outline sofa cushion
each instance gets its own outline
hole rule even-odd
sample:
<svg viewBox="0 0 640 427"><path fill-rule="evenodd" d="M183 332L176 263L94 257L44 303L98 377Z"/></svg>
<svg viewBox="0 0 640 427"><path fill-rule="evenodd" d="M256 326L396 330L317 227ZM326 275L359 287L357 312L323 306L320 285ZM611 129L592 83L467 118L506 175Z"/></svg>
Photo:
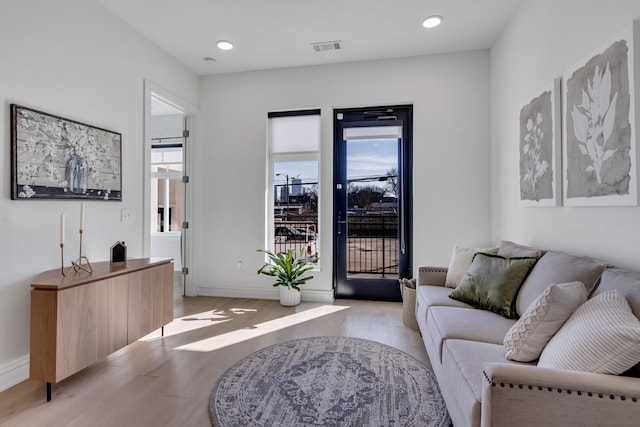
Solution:
<svg viewBox="0 0 640 427"><path fill-rule="evenodd" d="M481 309L492 311L510 319L516 317L515 304L515 297L523 281L537 260L536 258L506 258L496 255L491 255L483 253L476 253L468 270L458 286L450 295L450 297Z"/></svg>
<svg viewBox="0 0 640 427"><path fill-rule="evenodd" d="M517 363L515 362L508 362L505 358L505 351L504 347L498 344L480 342L454 339L445 340L443 351L443 357L445 369L448 367L454 368L447 371L453 379L457 375L454 371L461 373L465 380L465 382L471 392L469 396L480 402L482 395L483 368L485 363L495 362L502 363ZM464 389L460 387L460 393L465 393Z"/></svg>
<svg viewBox="0 0 640 427"><path fill-rule="evenodd" d="M441 286L432 286L427 285L417 287L417 299L428 307L435 306L446 306L464 308L472 308L471 306L463 302L449 298L449 295L454 289Z"/></svg>
<svg viewBox="0 0 640 427"><path fill-rule="evenodd" d="M458 406L463 410L463 414L467 421L467 425L472 425L474 419L478 419L481 408L483 373L483 368L486 363L494 362L507 363L519 363L505 360L505 348L499 344L495 344L461 340L446 340L443 349L443 368L447 381L447 387L454 388Z"/></svg>
<svg viewBox="0 0 640 427"><path fill-rule="evenodd" d="M606 267L605 263L588 258L571 255L562 252L550 251L542 256L533 268L521 287L516 300L516 308L518 315L522 315L538 296L543 293L545 289L553 283L566 283L578 281L583 283L588 294L590 294L597 284L602 273Z"/></svg>
<svg viewBox="0 0 640 427"><path fill-rule="evenodd" d="M640 318L640 274L615 268L607 268L602 274L600 283L594 292L594 296L609 290L615 289L625 296L635 316Z"/></svg>
<svg viewBox="0 0 640 427"><path fill-rule="evenodd" d="M616 290L610 290L599 294L580 306L550 341L540 356L538 366L579 371L618 375L628 370L640 361L640 320L636 318L624 296Z"/></svg>
<svg viewBox="0 0 640 427"><path fill-rule="evenodd" d="M451 339L458 339L496 344L502 346L505 334L516 321L512 319L508 319L490 311L455 307L436 306L430 308L427 313L426 323L431 340L441 358L443 341ZM437 361L442 362L442 359Z"/></svg>
<svg viewBox="0 0 640 427"><path fill-rule="evenodd" d="M513 326L515 320L506 318L490 311L480 310L469 308L445 307L432 307L429 311L434 321L432 324L436 325L442 339L461 339L473 341L486 342L496 344L503 345L504 337L509 329Z"/></svg>
<svg viewBox="0 0 640 427"><path fill-rule="evenodd" d="M538 258L542 256L544 252L541 250L517 244L510 241L504 241L504 240L500 242L498 249L497 254L504 257L533 257Z"/></svg>
<svg viewBox="0 0 640 427"><path fill-rule="evenodd" d="M526 362L537 360L548 342L578 307L582 305L587 299L587 294L583 284L579 282L562 284L554 284L548 287L532 304L509 330L506 335L504 341L507 359L512 360Z"/></svg>
<svg viewBox="0 0 640 427"><path fill-rule="evenodd" d="M499 248L468 248L455 245L453 251L448 268L445 281L445 286L448 287L453 288L457 287L468 269L474 256L478 252L496 254L498 249Z"/></svg>

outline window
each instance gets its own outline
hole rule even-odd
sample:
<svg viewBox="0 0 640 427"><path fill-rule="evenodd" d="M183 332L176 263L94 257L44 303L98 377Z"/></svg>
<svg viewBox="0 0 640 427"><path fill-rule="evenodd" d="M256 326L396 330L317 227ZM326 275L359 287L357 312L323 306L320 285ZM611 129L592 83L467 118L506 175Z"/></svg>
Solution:
<svg viewBox="0 0 640 427"><path fill-rule="evenodd" d="M292 249L298 256L302 251L307 256L319 256L319 231L318 224L320 133L320 110L269 113L269 185L270 191L267 215L270 226L266 245L277 253L282 253Z"/></svg>
<svg viewBox="0 0 640 427"><path fill-rule="evenodd" d="M151 153L151 207L152 211L151 226L151 232L177 232L181 231L182 214L181 210L182 200L183 153L181 144L174 144L180 147L153 147Z"/></svg>

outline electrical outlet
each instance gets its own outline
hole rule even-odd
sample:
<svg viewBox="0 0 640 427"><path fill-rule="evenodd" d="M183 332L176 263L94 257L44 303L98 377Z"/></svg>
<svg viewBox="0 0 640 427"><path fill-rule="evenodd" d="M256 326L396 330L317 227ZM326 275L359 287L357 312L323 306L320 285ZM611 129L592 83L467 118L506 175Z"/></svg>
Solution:
<svg viewBox="0 0 640 427"><path fill-rule="evenodd" d="M121 223L132 223L133 221L133 213L132 209L121 209Z"/></svg>

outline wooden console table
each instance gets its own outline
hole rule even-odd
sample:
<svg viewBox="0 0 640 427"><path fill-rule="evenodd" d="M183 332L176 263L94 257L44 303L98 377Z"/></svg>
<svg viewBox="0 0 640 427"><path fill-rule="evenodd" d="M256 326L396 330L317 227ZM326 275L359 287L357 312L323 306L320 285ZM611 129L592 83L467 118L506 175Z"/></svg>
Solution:
<svg viewBox="0 0 640 427"><path fill-rule="evenodd" d="M30 379L47 381L47 401L51 401L51 385L103 359L110 354L151 332L173 321L173 259L144 258L127 260L125 265L114 267L108 262L93 263L93 274L81 271L63 277L58 269L45 272L39 275L31 285L30 366Z"/></svg>

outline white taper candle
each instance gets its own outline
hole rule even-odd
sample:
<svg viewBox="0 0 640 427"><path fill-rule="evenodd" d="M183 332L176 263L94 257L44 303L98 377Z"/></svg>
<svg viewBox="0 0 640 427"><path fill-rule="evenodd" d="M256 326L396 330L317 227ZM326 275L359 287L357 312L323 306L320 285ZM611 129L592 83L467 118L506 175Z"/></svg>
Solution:
<svg viewBox="0 0 640 427"><path fill-rule="evenodd" d="M80 216L80 229L81 231L84 230L84 203L81 203Z"/></svg>

